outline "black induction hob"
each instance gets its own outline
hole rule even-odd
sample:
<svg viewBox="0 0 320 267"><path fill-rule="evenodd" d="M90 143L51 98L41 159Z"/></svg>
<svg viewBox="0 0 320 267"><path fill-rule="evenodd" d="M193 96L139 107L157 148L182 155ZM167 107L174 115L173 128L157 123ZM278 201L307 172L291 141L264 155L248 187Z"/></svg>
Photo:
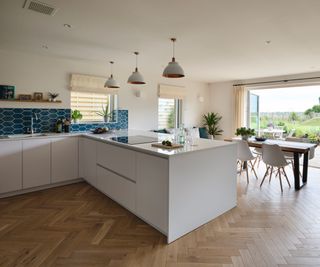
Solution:
<svg viewBox="0 0 320 267"><path fill-rule="evenodd" d="M138 135L134 136L128 136L112 137L111 140L122 143L133 145L139 144L150 143L158 142L158 138L154 137Z"/></svg>

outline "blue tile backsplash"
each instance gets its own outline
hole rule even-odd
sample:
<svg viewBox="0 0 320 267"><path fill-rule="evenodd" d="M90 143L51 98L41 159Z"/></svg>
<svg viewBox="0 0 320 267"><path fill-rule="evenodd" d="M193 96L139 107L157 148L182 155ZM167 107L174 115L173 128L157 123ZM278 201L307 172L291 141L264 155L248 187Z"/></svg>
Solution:
<svg viewBox="0 0 320 267"><path fill-rule="evenodd" d="M55 129L55 124L58 118L70 118L71 113L71 109L47 109L15 108L0 108L0 135L4 135L21 134L26 133L31 123L31 117L33 113L36 113L38 117L38 121L34 120L34 126L37 132L53 132ZM71 124L71 131L88 131L94 128L99 127L107 127L110 129L128 129L128 110L118 110L118 118L117 122L113 123L104 123L86 124L82 123L78 124Z"/></svg>

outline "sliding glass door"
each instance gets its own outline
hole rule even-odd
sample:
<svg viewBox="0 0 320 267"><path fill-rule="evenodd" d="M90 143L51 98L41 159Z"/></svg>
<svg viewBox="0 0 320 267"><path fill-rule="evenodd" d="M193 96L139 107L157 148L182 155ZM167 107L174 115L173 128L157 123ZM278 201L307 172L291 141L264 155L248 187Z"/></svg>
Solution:
<svg viewBox="0 0 320 267"><path fill-rule="evenodd" d="M249 93L249 108L248 117L249 127L254 129L258 132L260 128L260 121L259 102L259 95L254 94L250 92Z"/></svg>

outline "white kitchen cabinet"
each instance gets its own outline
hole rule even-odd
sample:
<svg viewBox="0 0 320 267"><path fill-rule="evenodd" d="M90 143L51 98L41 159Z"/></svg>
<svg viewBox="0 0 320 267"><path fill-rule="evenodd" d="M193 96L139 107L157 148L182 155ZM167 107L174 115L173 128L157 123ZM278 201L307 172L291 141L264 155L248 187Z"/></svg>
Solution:
<svg viewBox="0 0 320 267"><path fill-rule="evenodd" d="M2 141L0 144L0 193L4 193L22 189L22 141Z"/></svg>
<svg viewBox="0 0 320 267"><path fill-rule="evenodd" d="M132 180L136 180L136 171L135 152L126 148L122 148L118 146L108 144L100 143L97 149L97 163L106 168L126 177L130 178Z"/></svg>
<svg viewBox="0 0 320 267"><path fill-rule="evenodd" d="M137 207L136 211L138 216L144 219L163 233L168 233L168 194L169 166L168 159L153 156L137 152L137 186L136 203Z"/></svg>
<svg viewBox="0 0 320 267"><path fill-rule="evenodd" d="M80 145L80 162L79 171L82 175L81 176L89 183L94 186L96 186L97 182L96 172L97 156L97 142L100 146L101 144L102 143L86 138L81 138Z"/></svg>
<svg viewBox="0 0 320 267"><path fill-rule="evenodd" d="M133 212L135 212L136 202L136 191L135 193L136 188L136 184L135 182L117 174L98 165L97 168L97 187L98 189L123 206Z"/></svg>
<svg viewBox="0 0 320 267"><path fill-rule="evenodd" d="M40 139L25 140L21 141L23 142L23 189L35 187L45 185L51 184L51 139Z"/></svg>
<svg viewBox="0 0 320 267"><path fill-rule="evenodd" d="M53 183L66 181L75 179L79 177L78 172L78 156L79 152L78 145L78 137L64 137L60 138L53 138L51 144L51 171L52 169L51 176L51 182Z"/></svg>

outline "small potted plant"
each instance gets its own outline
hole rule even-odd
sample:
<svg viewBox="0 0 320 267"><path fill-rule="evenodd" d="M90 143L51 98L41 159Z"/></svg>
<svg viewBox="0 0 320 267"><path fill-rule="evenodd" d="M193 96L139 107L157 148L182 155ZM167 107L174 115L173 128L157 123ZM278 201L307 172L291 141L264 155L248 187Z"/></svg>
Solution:
<svg viewBox="0 0 320 267"><path fill-rule="evenodd" d="M100 112L96 112L96 114L102 117L103 117L105 123L111 122L110 121L110 120L112 117L112 112L109 112L109 106L107 103L104 107L102 104L102 108Z"/></svg>
<svg viewBox="0 0 320 267"><path fill-rule="evenodd" d="M82 115L80 111L78 110L74 110L73 109L72 114L71 116L74 123L79 123L79 120L81 120L83 116Z"/></svg>
<svg viewBox="0 0 320 267"><path fill-rule="evenodd" d="M57 93L53 93L49 92L48 94L49 98L49 102L56 102L57 101L57 97L60 95Z"/></svg>
<svg viewBox="0 0 320 267"><path fill-rule="evenodd" d="M208 138L210 139L214 139L217 135L221 135L223 131L219 127L219 123L222 118L218 113L211 112L203 115L204 125L207 129L208 133Z"/></svg>
<svg viewBox="0 0 320 267"><path fill-rule="evenodd" d="M236 129L236 133L234 133L238 136L241 136L242 140L248 140L248 138L255 135L255 130L250 128L242 127Z"/></svg>

